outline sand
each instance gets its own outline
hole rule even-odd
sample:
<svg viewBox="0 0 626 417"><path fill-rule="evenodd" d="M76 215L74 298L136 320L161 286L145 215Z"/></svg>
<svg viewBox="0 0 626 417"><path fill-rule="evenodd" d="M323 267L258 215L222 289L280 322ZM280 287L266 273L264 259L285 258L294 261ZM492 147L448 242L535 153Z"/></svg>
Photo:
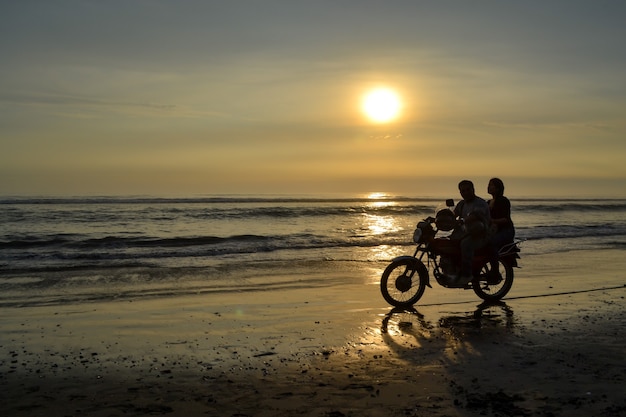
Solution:
<svg viewBox="0 0 626 417"><path fill-rule="evenodd" d="M511 294L501 304L486 306L470 291L429 288L413 311L396 311L385 303L376 285L384 265L335 265L327 271L298 271L328 278L319 287L233 293L188 294L183 296L127 299L69 305L1 308L0 375L0 416L13 416L282 416L626 416L625 316L625 251L577 251L522 259Z"/></svg>

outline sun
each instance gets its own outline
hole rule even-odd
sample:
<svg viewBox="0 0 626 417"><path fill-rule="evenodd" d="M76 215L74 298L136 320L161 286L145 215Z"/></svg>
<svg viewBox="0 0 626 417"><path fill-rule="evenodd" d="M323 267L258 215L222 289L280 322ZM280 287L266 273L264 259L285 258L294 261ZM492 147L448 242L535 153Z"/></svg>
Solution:
<svg viewBox="0 0 626 417"><path fill-rule="evenodd" d="M378 123L385 123L393 121L399 117L401 109L401 103L400 98L396 92L388 88L377 88L366 93L363 98L362 103L362 109L367 117L372 121Z"/></svg>

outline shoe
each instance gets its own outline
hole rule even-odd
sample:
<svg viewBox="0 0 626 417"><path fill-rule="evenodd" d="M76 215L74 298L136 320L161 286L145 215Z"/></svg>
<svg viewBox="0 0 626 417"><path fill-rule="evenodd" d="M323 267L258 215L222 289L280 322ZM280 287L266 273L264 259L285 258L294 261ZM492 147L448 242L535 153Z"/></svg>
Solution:
<svg viewBox="0 0 626 417"><path fill-rule="evenodd" d="M503 278L500 272L492 270L487 275L487 283L490 284L497 284L501 282Z"/></svg>

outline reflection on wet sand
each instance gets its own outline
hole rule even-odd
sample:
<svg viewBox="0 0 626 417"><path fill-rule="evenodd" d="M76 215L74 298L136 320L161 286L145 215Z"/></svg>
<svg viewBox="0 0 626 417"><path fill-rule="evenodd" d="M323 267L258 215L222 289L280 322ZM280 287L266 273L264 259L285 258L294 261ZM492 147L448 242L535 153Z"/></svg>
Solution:
<svg viewBox="0 0 626 417"><path fill-rule="evenodd" d="M436 358L440 361L450 361L457 362L467 357L480 354L475 347L475 342L484 340L488 338L495 343L514 334L515 327L515 316L510 306L503 302L483 303L477 306L474 311L464 312L454 312L442 315L433 322L415 308L393 308L383 319L381 323L381 335L386 345L400 357L411 362L423 363L425 357ZM437 351L441 352L433 356Z"/></svg>
<svg viewBox="0 0 626 417"><path fill-rule="evenodd" d="M445 316L441 317L439 321L439 326L448 329L453 332L457 332L461 330L466 331L469 329L483 329L502 327L508 329L512 329L515 325L513 310L503 301L490 303L486 302L479 305L475 311L471 313Z"/></svg>

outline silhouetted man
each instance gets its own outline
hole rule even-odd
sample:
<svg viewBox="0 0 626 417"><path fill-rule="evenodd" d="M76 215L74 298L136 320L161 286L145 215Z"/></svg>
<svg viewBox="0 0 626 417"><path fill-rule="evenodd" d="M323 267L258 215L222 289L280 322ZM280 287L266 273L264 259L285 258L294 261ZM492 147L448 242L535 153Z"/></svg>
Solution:
<svg viewBox="0 0 626 417"><path fill-rule="evenodd" d="M463 199L457 204L454 210L455 215L463 220L462 233L460 237L461 256L462 260L461 265L461 273L456 279L457 285L464 285L472 281L472 263L474 256L475 250L484 247L488 242L488 232L490 224L490 212L488 203L480 197L476 196L474 186L472 182L468 180L462 180L458 186L460 194Z"/></svg>

